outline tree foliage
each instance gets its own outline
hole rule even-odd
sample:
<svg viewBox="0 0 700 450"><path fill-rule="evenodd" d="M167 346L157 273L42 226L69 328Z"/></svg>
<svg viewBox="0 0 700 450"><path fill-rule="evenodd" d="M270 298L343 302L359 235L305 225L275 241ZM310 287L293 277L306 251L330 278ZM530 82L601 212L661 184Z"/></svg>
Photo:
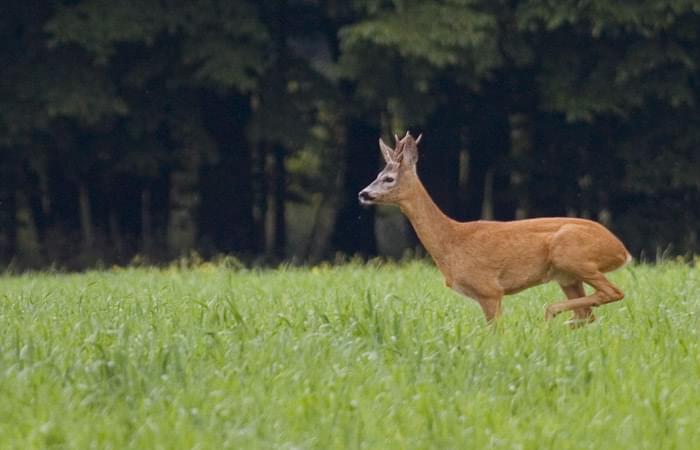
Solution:
<svg viewBox="0 0 700 450"><path fill-rule="evenodd" d="M80 0L68 2L7 2L0 7L0 52L4 57L0 88L0 200L6 206L0 216L0 258L25 264L60 262L77 267L103 260L126 261L138 254L155 259L194 250L273 258L323 258L335 251L377 253L374 224L386 220L356 207L355 194L379 164L372 142L408 128L426 132L425 151L420 167L429 189L450 214L465 219L573 214L599 218L620 232L636 251L674 243L677 252L697 252L698 176L699 111L700 6L692 0L646 0L637 2L524 0L262 0L128 1Z"/></svg>

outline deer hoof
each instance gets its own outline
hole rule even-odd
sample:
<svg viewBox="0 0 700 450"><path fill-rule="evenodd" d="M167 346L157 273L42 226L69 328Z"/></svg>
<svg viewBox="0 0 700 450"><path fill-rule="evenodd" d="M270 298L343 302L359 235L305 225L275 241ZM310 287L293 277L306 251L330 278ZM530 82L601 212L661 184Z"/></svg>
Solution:
<svg viewBox="0 0 700 450"><path fill-rule="evenodd" d="M553 306L549 306L546 310L545 315L545 320L550 320L554 318L559 312L560 311L556 311L556 310Z"/></svg>
<svg viewBox="0 0 700 450"><path fill-rule="evenodd" d="M575 317L565 322L568 325L573 329L579 328L591 323L596 320L596 316L592 314L584 317Z"/></svg>

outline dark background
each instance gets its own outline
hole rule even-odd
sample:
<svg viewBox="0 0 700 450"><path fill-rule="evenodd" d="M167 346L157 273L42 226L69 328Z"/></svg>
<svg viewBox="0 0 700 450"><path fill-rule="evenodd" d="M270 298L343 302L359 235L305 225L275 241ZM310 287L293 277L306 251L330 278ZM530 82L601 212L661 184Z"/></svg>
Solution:
<svg viewBox="0 0 700 450"><path fill-rule="evenodd" d="M246 262L271 263L287 260L312 263L342 254L395 255L416 247L415 238L394 209L360 209L356 193L373 179L380 166L377 137L410 131L424 134L419 172L432 196L450 216L463 220L572 215L600 220L621 236L635 256L663 252L687 255L698 251L700 140L700 4L696 1L527 0L403 0L141 0L0 2L0 266L82 268L100 263L161 262L183 255L231 254Z"/></svg>

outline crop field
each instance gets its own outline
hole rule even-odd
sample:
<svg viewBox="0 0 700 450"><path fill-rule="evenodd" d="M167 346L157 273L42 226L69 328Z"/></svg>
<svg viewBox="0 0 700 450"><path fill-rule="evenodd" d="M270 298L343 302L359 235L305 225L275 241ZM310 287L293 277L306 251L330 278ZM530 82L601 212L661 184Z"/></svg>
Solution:
<svg viewBox="0 0 700 450"><path fill-rule="evenodd" d="M574 331L564 324L566 314L547 324L543 319L546 304L564 297L554 283L505 298L504 316L497 326L487 326L476 303L446 290L435 267L425 262L395 264L351 264L307 269L243 270L208 264L186 269L117 269L75 274L36 274L0 276L0 448L5 449L308 449L453 449L476 448L505 449L697 449L700 444L700 268L678 263L630 266L610 275L628 295L624 301L597 309L598 322Z"/></svg>

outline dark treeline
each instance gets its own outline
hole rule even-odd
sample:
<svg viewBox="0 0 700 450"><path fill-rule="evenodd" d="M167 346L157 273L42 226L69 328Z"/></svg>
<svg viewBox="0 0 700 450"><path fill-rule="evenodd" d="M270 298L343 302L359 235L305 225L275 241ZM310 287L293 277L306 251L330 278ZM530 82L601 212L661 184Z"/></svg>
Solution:
<svg viewBox="0 0 700 450"><path fill-rule="evenodd" d="M462 220L568 215L595 218L617 231L635 254L667 248L678 254L698 251L697 224L700 218L700 4L695 0L642 0L628 3L605 0L237 0L3 1L0 10L0 263L33 267L57 264L73 269L98 263L125 263L137 256L155 262L196 251L207 257L222 253L257 261L318 261L336 254L396 254L415 245L414 238L394 210L359 208L356 193L373 179L379 166L378 137L411 131L424 133L420 171L429 191L447 214Z"/></svg>

